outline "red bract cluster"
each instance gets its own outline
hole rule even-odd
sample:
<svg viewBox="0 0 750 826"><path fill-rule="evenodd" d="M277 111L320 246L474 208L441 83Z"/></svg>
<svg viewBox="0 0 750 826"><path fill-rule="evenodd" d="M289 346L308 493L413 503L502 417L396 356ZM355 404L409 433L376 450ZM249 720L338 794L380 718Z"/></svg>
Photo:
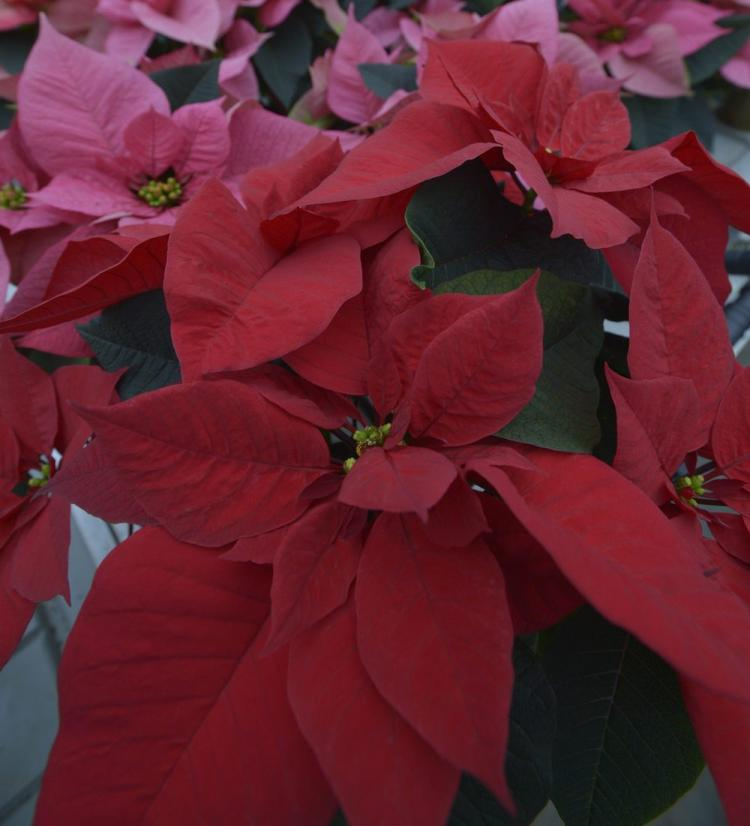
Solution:
<svg viewBox="0 0 750 826"><path fill-rule="evenodd" d="M586 603L676 670L691 719L734 826L750 821L743 768L750 756L750 378L735 361L720 305L728 289L722 259L728 225L749 229L750 188L714 161L691 134L643 151L629 151L630 121L616 91L583 91L572 65L548 65L531 45L457 41L431 44L418 94L385 126L345 155L335 139L321 134L244 167L226 157L244 158L236 120L226 125L219 104L170 111L144 78L143 94L102 140L85 191L108 193L76 210L84 180L63 155L81 148L64 140L36 158L52 179L31 203L111 220L104 235L88 225L47 251L10 303L0 326L0 370L11 391L0 399L0 545L2 654L7 657L37 601L65 592L65 528L70 501L103 518L144 526L103 563L67 646L60 673L61 728L46 772L37 824L242 824L327 826L340 808L351 826L439 826L448 820L463 773L481 782L509 813L521 807L505 760L518 667L512 654L517 637L555 644L551 629ZM17 352L9 337L71 331L74 320L101 366L67 366L48 376ZM128 176L143 174L151 200L162 198L165 168L185 176L185 203L150 203ZM602 319L612 305L629 307L630 340L603 335ZM20 128L33 138L33 111L22 104ZM114 226L123 213L157 223ZM40 59L24 81L32 96ZM61 55L71 46L46 34ZM694 236L705 219L705 244Z"/></svg>

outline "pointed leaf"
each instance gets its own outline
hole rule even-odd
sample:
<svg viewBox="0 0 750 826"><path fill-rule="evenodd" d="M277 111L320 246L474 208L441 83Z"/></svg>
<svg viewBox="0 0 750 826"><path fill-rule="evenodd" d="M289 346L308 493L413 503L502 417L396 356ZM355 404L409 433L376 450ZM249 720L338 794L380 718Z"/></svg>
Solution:
<svg viewBox="0 0 750 826"><path fill-rule="evenodd" d="M429 437L450 445L468 444L490 435L506 424L521 410L534 394L534 386L541 368L542 346L542 318L536 295L536 278L532 278L517 290L483 303L476 309L466 314L434 339L426 348L419 363L410 392L411 420L409 431L416 438Z"/></svg>
<svg viewBox="0 0 750 826"><path fill-rule="evenodd" d="M118 247L101 239L70 243L63 254L50 282L44 300L14 316L8 316L0 325L0 332L20 332L33 331L78 319L137 294L160 288L164 277L164 265L166 261L168 234L148 238L127 250L119 247L119 260L100 268L94 261L104 260L105 250L101 250L98 256L94 256L93 246L107 247L107 258L118 254ZM64 280L80 274L82 267L88 265L94 271L86 280L61 289L64 285Z"/></svg>
<svg viewBox="0 0 750 826"><path fill-rule="evenodd" d="M446 820L459 780L459 772L436 754L376 689L360 661L357 647L353 597L349 603L292 643L289 661L288 689L290 702L300 726L350 821L358 826L433 826Z"/></svg>
<svg viewBox="0 0 750 826"><path fill-rule="evenodd" d="M694 383L702 406L697 415L702 428L702 441L706 441L721 398L733 375L735 362L724 315L705 278L688 252L672 234L660 225L652 208L651 222L645 236L634 275L630 299L630 341L628 360L631 376L636 380L672 376L691 379Z"/></svg>
<svg viewBox="0 0 750 826"><path fill-rule="evenodd" d="M548 801L552 780L551 758L555 727L555 695L539 662L525 643L517 638L513 653L515 677L510 715L510 728L508 748L505 761L508 780L518 811L515 817L511 816L486 788L469 775L464 775L447 826L525 826L531 823Z"/></svg>
<svg viewBox="0 0 750 826"><path fill-rule="evenodd" d="M167 69L155 72L150 75L151 80L164 91L169 102L170 108L174 111L185 105L209 101L218 98L221 94L218 82L220 60L216 59L202 63Z"/></svg>
<svg viewBox="0 0 750 826"><path fill-rule="evenodd" d="M557 733L553 761L554 780L552 799L566 826L624 826L648 822L663 812L693 785L704 764L680 695L678 679L670 667L629 633L608 623L591 609L582 609L557 630L542 659L557 698Z"/></svg>
<svg viewBox="0 0 750 826"><path fill-rule="evenodd" d="M266 650L275 650L326 616L345 603L358 566L361 548L360 536L349 537L342 536L348 523L355 519L364 523L365 514L331 500L311 509L288 530L274 558L274 570L271 594L271 629Z"/></svg>
<svg viewBox="0 0 750 826"><path fill-rule="evenodd" d="M457 471L452 462L436 451L412 446L405 446L387 450L376 447L367 449L344 479L339 495L339 501L362 508L398 513L416 513L426 522L428 509L438 502L456 477Z"/></svg>
<svg viewBox="0 0 750 826"><path fill-rule="evenodd" d="M513 636L501 570L481 539L463 548L444 549L431 543L413 518L380 514L368 538L359 571L356 594L359 649L366 668L377 688L434 748L451 763L481 779L509 808L513 808L503 769L513 677L511 658Z"/></svg>
<svg viewBox="0 0 750 826"><path fill-rule="evenodd" d="M173 535L215 547L232 541L245 534L252 535L282 526L299 516L308 504L298 498L304 488L327 471L329 463L328 449L318 429L286 414L250 388L236 382L223 380L179 385L158 390L108 408L87 408L80 413L94 428L97 439L136 500Z"/></svg>
<svg viewBox="0 0 750 826"><path fill-rule="evenodd" d="M171 236L169 261L165 278L165 290L173 326L173 338L186 379L209 373L250 368L287 354L312 340L326 329L341 306L361 290L360 247L352 237L339 235L308 242L282 258L261 238L256 219L242 208L223 185L215 181L207 184L182 212Z"/></svg>
<svg viewBox="0 0 750 826"><path fill-rule="evenodd" d="M78 327L79 332L92 349L103 368L110 372L126 369L127 371L118 384L118 392L123 401L137 395L180 382L180 368L170 335L170 325L162 290L152 290L126 300L114 306L106 308L101 315Z"/></svg>
<svg viewBox="0 0 750 826"><path fill-rule="evenodd" d="M255 822L280 826L302 822L326 826L336 806L312 755L300 734L286 700L286 652L261 658L261 630L268 613L268 572L256 566L222 561L212 552L175 541L159 529L144 529L113 552L103 563L66 647L60 673L61 728L49 762L37 811L36 823L120 823L168 826L193 822L198 811L215 823Z"/></svg>
<svg viewBox="0 0 750 826"><path fill-rule="evenodd" d="M694 549L644 493L606 465L590 456L561 454L537 449L527 453L543 473L522 473L511 470L517 490L502 471L482 471L528 531L543 545L575 588L608 619L634 633L682 673L729 696L750 700L750 617L744 605L734 595L704 576L700 549Z"/></svg>
<svg viewBox="0 0 750 826"><path fill-rule="evenodd" d="M95 166L98 161L111 161L124 153L124 131L130 120L153 107L158 112L167 113L168 105L163 93L147 76L116 58L98 53L59 34L46 19L42 18L39 37L26 64L19 87L19 119L27 146L36 163L50 174ZM55 141L48 140L50 132L55 133Z"/></svg>

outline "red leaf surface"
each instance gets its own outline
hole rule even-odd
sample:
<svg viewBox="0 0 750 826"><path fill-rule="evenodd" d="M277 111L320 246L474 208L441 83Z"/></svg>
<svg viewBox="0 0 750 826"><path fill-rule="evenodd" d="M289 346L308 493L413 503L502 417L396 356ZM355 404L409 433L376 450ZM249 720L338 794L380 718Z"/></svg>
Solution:
<svg viewBox="0 0 750 826"><path fill-rule="evenodd" d="M298 202L296 206L302 206L374 198L396 193L429 179L439 176L496 147L488 129L467 112L455 107L419 100L403 109L386 128L378 131L346 155L337 170ZM415 135L421 136L418 141L413 140Z"/></svg>
<svg viewBox="0 0 750 826"><path fill-rule="evenodd" d="M43 301L13 317L7 317L0 325L0 332L25 332L53 326L63 322L77 319L132 296L162 286L167 250L168 234L162 234L139 242L128 251L110 241L100 238L70 243L54 272ZM95 262L104 258L104 252L94 262L87 245L95 244L101 248L105 243L109 245L109 253L113 258L116 253L120 261L98 269L102 264ZM94 269L93 273L80 284L81 267ZM60 291L62 282L78 276L79 282Z"/></svg>
<svg viewBox="0 0 750 826"><path fill-rule="evenodd" d="M57 429L57 404L52 380L43 370L17 352L8 336L0 336L0 374L2 378L2 391L0 395L0 418L12 427L18 440L21 451L21 461L29 467L38 465L39 453L49 453L53 446Z"/></svg>
<svg viewBox="0 0 750 826"><path fill-rule="evenodd" d="M46 487L46 492L78 506L90 513L112 523L118 522L148 525L156 522L135 498L125 482L117 472L111 459L104 449L101 440L95 439L82 449L64 457L61 467Z"/></svg>
<svg viewBox="0 0 750 826"><path fill-rule="evenodd" d="M261 237L257 218L245 210L219 181L210 181L181 212L172 234L165 286L174 342L186 379L194 379L208 373L246 369L284 355L308 343L325 330L341 306L361 290L360 247L351 236L333 236L306 243L278 261L278 253Z"/></svg>
<svg viewBox="0 0 750 826"><path fill-rule="evenodd" d="M309 381L333 391L353 395L366 395L366 376L370 353L365 327L365 317L362 295L358 294L342 305L326 329L311 342L285 356L286 363Z"/></svg>
<svg viewBox="0 0 750 826"><path fill-rule="evenodd" d="M697 389L700 405L697 417L702 429L700 436L702 442L706 441L721 398L734 373L735 361L724 315L705 278L690 255L674 236L662 227L653 211L651 222L646 234L634 275L630 298L630 326L631 331L628 361L632 378L637 380L673 376L692 379Z"/></svg>
<svg viewBox="0 0 750 826"><path fill-rule="evenodd" d="M540 543L535 540L516 518L504 502L496 497L482 496L481 501L493 531L486 541L501 566L506 585L507 598L515 634L532 634L549 628L559 622L583 603L583 599L563 575L558 567Z"/></svg>
<svg viewBox="0 0 750 826"><path fill-rule="evenodd" d="M266 399L288 413L321 428L329 430L339 428L348 417L357 417L357 409L344 397L315 385L275 364L266 364L256 369L243 373L234 374L232 378L247 384L255 389Z"/></svg>
<svg viewBox="0 0 750 826"><path fill-rule="evenodd" d="M737 173L715 160L703 146L695 133L691 131L674 137L664 142L663 146L690 169L684 176L692 183L704 190L725 214L730 224L746 232L750 232L750 200L748 194L747 182Z"/></svg>
<svg viewBox="0 0 750 826"><path fill-rule="evenodd" d="M750 421L750 369L746 368L737 373L730 384L718 410L711 437L711 446L718 465L732 478L741 480L746 483L750 482L750 436L748 425Z"/></svg>
<svg viewBox="0 0 750 826"><path fill-rule="evenodd" d="M595 249L621 244L638 231L638 225L627 216L601 198L582 192L551 185L537 159L525 144L513 135L500 132L492 133L502 148L504 157L521 175L526 183L537 192L553 219L553 239L567 233L585 241L588 246Z"/></svg>
<svg viewBox="0 0 750 826"><path fill-rule="evenodd" d="M130 493L146 512L176 537L210 546L224 545L245 534L252 535L284 525L299 516L308 504L298 498L306 486L328 470L329 460L327 445L318 429L281 411L251 388L233 381L224 380L171 386L110 407L81 410L81 415L95 428L96 436Z"/></svg>
<svg viewBox="0 0 750 826"><path fill-rule="evenodd" d="M482 306L492 299L481 296L470 296L457 293L433 296L428 300L417 303L395 316L380 341L375 343L368 378L368 392L380 414L386 415L394 409L413 380L420 360L427 346L441 333L467 313Z"/></svg>
<svg viewBox="0 0 750 826"><path fill-rule="evenodd" d="M292 523L256 536L240 538L232 548L222 555L222 559L240 562L252 562L258 564L268 564L272 563L286 535L296 523Z"/></svg>
<svg viewBox="0 0 750 826"><path fill-rule="evenodd" d="M669 496L665 484L690 452L703 446L697 414L700 405L693 381L672 376L665 376L652 379L630 380L618 375L607 366L605 372L617 414L617 452L612 467L642 489L656 504L663 504Z"/></svg>
<svg viewBox="0 0 750 826"><path fill-rule="evenodd" d="M467 444L493 434L512 419L532 397L542 364L542 315L536 296L537 277L533 277L512 292L483 303L473 311L467 313L429 343L422 354L410 392L411 420L409 431L415 438L431 437L449 445Z"/></svg>
<svg viewBox="0 0 750 826"><path fill-rule="evenodd" d="M380 248L367 267L365 273L364 296L366 310L365 322L371 349L383 337L391 322L396 316L428 298L431 292L416 287L410 276L411 269L420 263L420 255L419 250L408 229L404 228L396 233Z"/></svg>
<svg viewBox="0 0 750 826"><path fill-rule="evenodd" d="M505 597L504 582L499 565L481 539L463 548L445 549L430 543L414 519L384 514L378 517L365 545L356 588L357 636L363 663L379 691L447 761L481 779L511 811L514 805L506 784L503 766L508 734L508 717L513 684L512 650L513 631Z"/></svg>
<svg viewBox="0 0 750 826"><path fill-rule="evenodd" d="M683 674L727 696L750 701L750 612L735 596L704 576L700 549L695 550L645 494L605 464L590 456L557 453L538 449L526 451L544 474L509 471L514 483L503 471L485 470L486 477L527 530L542 544L574 587L610 621L631 631Z"/></svg>
<svg viewBox="0 0 750 826"><path fill-rule="evenodd" d="M289 699L301 729L316 755L342 807L351 826L435 826L446 822L459 782L459 772L436 754L379 693L361 663L357 649L353 597L347 604L291 644L288 679Z"/></svg>
<svg viewBox="0 0 750 826"><path fill-rule="evenodd" d="M70 594L68 579L68 554L70 542L70 505L61 499L43 497L25 506L37 512L23 527L16 531L3 553L12 553L13 559L10 583L19 595L35 603L45 601L61 594L69 604Z"/></svg>
<svg viewBox="0 0 750 826"><path fill-rule="evenodd" d="M630 121L627 109L621 101L617 92L605 91L597 91L586 95L573 102L565 112L560 138L560 145L563 156L585 160L597 160L625 149L630 142Z"/></svg>
<svg viewBox="0 0 750 826"><path fill-rule="evenodd" d="M286 700L286 651L267 658L259 656L268 608L268 569L222 561L212 552L175 541L160 529L144 529L113 552L103 563L65 649L59 675L61 726L46 773L35 819L38 826L49 824L182 826L201 823L261 823L270 826L327 825L336 806L312 754L300 734Z"/></svg>
<svg viewBox="0 0 750 826"><path fill-rule="evenodd" d="M22 597L11 585L11 572L13 560L12 541L10 545L6 545L0 549L0 669L4 666L15 650L36 608L36 604Z"/></svg>
<svg viewBox="0 0 750 826"><path fill-rule="evenodd" d="M682 679L681 684L683 696L702 751L717 786L728 822L732 826L745 826L750 820L750 798L747 787L747 769L750 762L750 705L728 699L690 680Z"/></svg>
<svg viewBox="0 0 750 826"><path fill-rule="evenodd" d="M345 603L358 566L361 550L361 530L366 520L365 512L352 509L332 499L311 509L288 530L273 560L273 583L271 593L271 629L266 650L275 650ZM340 535L354 518L360 525L360 530L349 539Z"/></svg>
<svg viewBox="0 0 750 826"><path fill-rule="evenodd" d="M115 386L121 375L121 371L109 373L96 366L70 365L58 369L51 375L56 394L59 420L56 442L56 446L61 453L79 447L90 433L91 429L71 406L71 402L87 406L105 405L116 397Z"/></svg>
<svg viewBox="0 0 750 826"><path fill-rule="evenodd" d="M444 495L455 478L457 471L452 462L434 450L411 446L405 446L387 450L376 447L367 449L344 479L339 494L339 500L344 503L362 508L398 513L417 513L423 521L427 521L428 510Z"/></svg>
<svg viewBox="0 0 750 826"><path fill-rule="evenodd" d="M525 44L473 40L460 42L430 42L427 62L420 83L420 92L426 99L465 108L478 113L483 104L500 105L512 115L514 122L506 125L532 129L536 110L539 89L546 75L545 61L536 50ZM495 67L491 73L486 70L489 65Z"/></svg>
<svg viewBox="0 0 750 826"><path fill-rule="evenodd" d="M446 547L462 547L470 544L481 534L490 530L481 505L480 498L459 475L453 482L444 496L430 509L424 531L431 542Z"/></svg>

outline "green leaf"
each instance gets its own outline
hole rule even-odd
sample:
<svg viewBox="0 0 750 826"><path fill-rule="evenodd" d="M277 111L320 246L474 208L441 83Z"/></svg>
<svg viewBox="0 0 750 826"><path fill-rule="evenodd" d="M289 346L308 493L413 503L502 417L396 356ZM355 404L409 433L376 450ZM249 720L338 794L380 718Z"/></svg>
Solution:
<svg viewBox="0 0 750 826"><path fill-rule="evenodd" d="M597 413L600 399L600 390L596 372L596 362L603 343L602 316L594 306L592 292L582 285L565 281L547 272L542 272L537 287L537 293L544 319L544 360L534 397L498 435L511 440L562 451L591 453L600 440L601 432ZM526 269L506 272L484 270L462 276L438 286L434 292L456 292L478 295L501 294L516 288L530 276L533 270Z"/></svg>
<svg viewBox="0 0 750 826"><path fill-rule="evenodd" d="M702 758L680 694L678 680L670 667L629 633L610 624L590 608L582 609L558 628L544 654L543 661L557 698L557 733L553 755L553 801L566 826L641 826L659 815L694 784L702 768Z"/></svg>
<svg viewBox="0 0 750 826"><path fill-rule="evenodd" d="M221 94L218 82L218 77L220 61L215 59L203 63L167 69L155 72L150 75L151 79L163 89L169 101L172 112L185 105L209 101L218 98Z"/></svg>
<svg viewBox="0 0 750 826"><path fill-rule="evenodd" d="M504 271L538 267L567 280L615 291L619 289L601 252L588 249L582 242L567 235L551 240L551 220L546 212L529 215L522 209L504 198L485 165L477 160L468 162L450 173L422 184L414 194L406 211L406 221L422 253L422 263L411 271L416 283L431 288L470 272L485 269Z"/></svg>
<svg viewBox="0 0 750 826"><path fill-rule="evenodd" d="M15 104L9 102L7 103L1 100L0 101L0 130L4 130L9 128L15 115L16 109Z"/></svg>
<svg viewBox="0 0 750 826"><path fill-rule="evenodd" d="M504 4L505 0L469 0L465 3L467 10L475 12L483 16L489 13L500 6Z"/></svg>
<svg viewBox="0 0 750 826"><path fill-rule="evenodd" d="M19 74L22 70L29 54L37 38L37 28L34 26L0 32L0 66L11 74Z"/></svg>
<svg viewBox="0 0 750 826"><path fill-rule="evenodd" d="M101 315L78 327L80 333L94 351L103 368L111 372L124 368L129 368L118 384L118 391L122 399L128 399L139 394L177 383L181 380L179 363L170 337L170 323L162 290L153 290L133 297L104 310Z"/></svg>
<svg viewBox="0 0 750 826"><path fill-rule="evenodd" d="M472 777L465 775L462 779L447 826L528 826L548 802L552 782L551 759L555 727L555 696L541 665L525 643L517 638L514 650L514 668L516 674L510 718L510 727L506 766L508 782L519 810L515 818L508 814L490 792Z"/></svg>
<svg viewBox="0 0 750 826"><path fill-rule="evenodd" d="M707 79L717 71L729 60L737 54L750 37L750 24L746 23L733 28L729 33L716 38L701 49L688 56L685 60L690 79L691 86Z"/></svg>
<svg viewBox="0 0 750 826"><path fill-rule="evenodd" d="M566 336L544 351L543 365L533 398L497 435L506 439L565 452L591 453L602 438L598 415L600 391L595 371L596 360L602 346L603 336L602 319L593 308L588 317L584 319Z"/></svg>
<svg viewBox="0 0 750 826"><path fill-rule="evenodd" d="M377 0L353 0L356 21L362 21L370 12L374 10L377 5Z"/></svg>
<svg viewBox="0 0 750 826"><path fill-rule="evenodd" d="M288 109L299 94L301 85L308 76L308 69L313 57L313 40L298 7L281 25L274 29L273 36L263 44L253 59L256 66L265 82L284 107Z"/></svg>
<svg viewBox="0 0 750 826"><path fill-rule="evenodd" d="M358 65L359 72L366 87L381 99L385 100L398 90L413 91L417 90L417 82L416 65L397 65L364 63Z"/></svg>
<svg viewBox="0 0 750 826"><path fill-rule="evenodd" d="M631 144L636 150L658 144L673 136L692 129L706 146L711 147L716 127L716 120L707 102L703 96L668 98L653 98L637 95L622 98L628 109L631 121Z"/></svg>

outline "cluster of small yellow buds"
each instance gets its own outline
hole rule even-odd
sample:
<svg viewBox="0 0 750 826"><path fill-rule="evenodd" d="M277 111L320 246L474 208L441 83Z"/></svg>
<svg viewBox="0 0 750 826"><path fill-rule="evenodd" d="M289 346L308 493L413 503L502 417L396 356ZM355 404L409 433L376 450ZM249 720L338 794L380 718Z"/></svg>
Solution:
<svg viewBox="0 0 750 826"><path fill-rule="evenodd" d="M355 431L353 437L356 444L356 451L358 456L361 456L364 451L371 447L382 447L386 440L391 430L391 423L387 423L380 426L368 426L363 429Z"/></svg>
<svg viewBox="0 0 750 826"><path fill-rule="evenodd" d="M49 458L45 455L40 455L40 467L29 470L27 474L27 484L29 488L43 488L49 481L52 474L52 467Z"/></svg>
<svg viewBox="0 0 750 826"><path fill-rule="evenodd" d="M182 195L182 187L180 183L175 177L171 175L163 180L152 179L138 189L137 195L150 206L156 208L173 206L180 202Z"/></svg>
<svg viewBox="0 0 750 826"><path fill-rule="evenodd" d="M26 192L21 184L16 181L10 181L0 187L0 209L19 210L25 205L27 198Z"/></svg>
<svg viewBox="0 0 750 826"><path fill-rule="evenodd" d="M627 36L627 29L622 26L613 26L598 35L598 39L610 43L620 43L624 42Z"/></svg>
<svg viewBox="0 0 750 826"><path fill-rule="evenodd" d="M343 462L343 469L345 474L350 472L356 464L357 459L353 457L350 457Z"/></svg>
<svg viewBox="0 0 750 826"><path fill-rule="evenodd" d="M680 496L689 504L694 507L697 507L698 503L695 497L700 496L706 492L703 486L705 480L703 475L698 474L690 476L686 475L678 478L675 483L675 488Z"/></svg>

